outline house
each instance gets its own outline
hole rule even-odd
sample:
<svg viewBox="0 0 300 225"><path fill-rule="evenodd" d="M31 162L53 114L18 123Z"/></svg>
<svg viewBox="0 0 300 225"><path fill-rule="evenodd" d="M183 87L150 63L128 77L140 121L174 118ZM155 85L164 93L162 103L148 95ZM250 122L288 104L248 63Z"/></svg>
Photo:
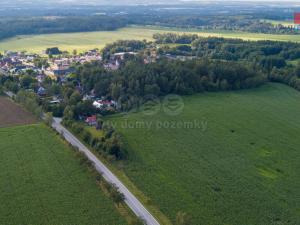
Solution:
<svg viewBox="0 0 300 225"><path fill-rule="evenodd" d="M84 94L83 101L85 101L91 100L95 99L95 95L90 95L86 94L85 96Z"/></svg>
<svg viewBox="0 0 300 225"><path fill-rule="evenodd" d="M135 52L120 52L118 53L113 54L115 59L119 59L124 60L125 59L127 55L134 55L132 56L139 54Z"/></svg>
<svg viewBox="0 0 300 225"><path fill-rule="evenodd" d="M39 88L37 92L38 95L41 96L45 96L46 94L46 89L42 87L39 87Z"/></svg>
<svg viewBox="0 0 300 225"><path fill-rule="evenodd" d="M114 61L106 64L104 64L104 68L107 70L109 70L114 71L119 69L120 67L120 62L117 60Z"/></svg>
<svg viewBox="0 0 300 225"><path fill-rule="evenodd" d="M92 115L94 116L88 117L86 118L85 122L90 126L97 126L97 119L96 115Z"/></svg>
<svg viewBox="0 0 300 225"><path fill-rule="evenodd" d="M105 100L98 100L93 102L93 106L98 109L103 109L111 107L117 107L117 102L113 101Z"/></svg>

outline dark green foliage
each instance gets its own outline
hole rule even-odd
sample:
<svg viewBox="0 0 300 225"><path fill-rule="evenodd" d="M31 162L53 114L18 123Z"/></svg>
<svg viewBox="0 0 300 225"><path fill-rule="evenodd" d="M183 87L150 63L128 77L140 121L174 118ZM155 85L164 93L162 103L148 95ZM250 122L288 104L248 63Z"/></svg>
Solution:
<svg viewBox="0 0 300 225"><path fill-rule="evenodd" d="M85 129L84 125L81 124L65 118L63 121L64 125L69 128L78 136L88 145L90 146L99 153L104 155L105 156L111 156L108 158L115 160L119 160L126 159L127 155L127 152L124 146L122 138L120 134L116 132L114 128L108 125L103 126L103 130L102 130L104 133L103 138L100 138L94 137L88 129Z"/></svg>
<svg viewBox="0 0 300 225"><path fill-rule="evenodd" d="M124 202L125 198L124 194L119 192L118 188L116 186L112 185L112 187L110 189L110 195L112 199L118 206L122 203Z"/></svg>
<svg viewBox="0 0 300 225"><path fill-rule="evenodd" d="M49 65L48 60L45 58L37 57L35 58L34 59L34 65L39 68L45 67L46 69ZM53 50L47 49L46 52L46 54L54 54L49 52L51 51L52 53L53 51Z"/></svg>
<svg viewBox="0 0 300 225"><path fill-rule="evenodd" d="M120 109L127 110L144 103L143 98L148 95L163 96L171 93L180 94L189 94L206 91L233 90L256 87L265 82L266 78L258 69L247 63L230 62L206 60L196 60L183 62L179 61L173 61L161 60L156 63L145 65L139 61L130 61L117 72L103 72L102 65L84 65L78 68L77 73L84 86L88 87L87 91L94 89L97 95L111 97L119 102ZM101 86L101 92L98 91L98 86Z"/></svg>
<svg viewBox="0 0 300 225"><path fill-rule="evenodd" d="M21 104L29 111L34 114L37 118L41 118L42 114L42 108L39 104L39 100L36 94L32 92L28 92L22 90L18 92L15 98L15 101Z"/></svg>
<svg viewBox="0 0 300 225"><path fill-rule="evenodd" d="M135 52L145 48L146 46L146 41L130 40L121 40L114 43L110 44L108 44L102 51L102 55L104 59L108 59L112 54L120 52Z"/></svg>
<svg viewBox="0 0 300 225"><path fill-rule="evenodd" d="M284 58L278 57L270 57L266 58L263 58L260 63L262 67L268 70L269 71L273 69L274 68L282 68L286 66L286 62L285 62Z"/></svg>
<svg viewBox="0 0 300 225"><path fill-rule="evenodd" d="M62 53L58 48L59 47L53 47L51 48L47 48L45 53L48 55L58 55Z"/></svg>
<svg viewBox="0 0 300 225"><path fill-rule="evenodd" d="M154 38L156 43L159 44L165 44L169 43L178 44L191 44L194 40L198 39L198 35L194 34L189 35L189 34L180 35L175 33L170 33L164 34L156 33L158 34L154 34L153 37Z"/></svg>
<svg viewBox="0 0 300 225"><path fill-rule="evenodd" d="M95 16L77 17L73 17L61 17L50 20L46 18L13 18L4 20L0 20L0 39L11 37L18 35L35 34L56 33L75 32L111 30L114 30L118 28L123 27L127 24L126 19L122 18L113 17L107 16Z"/></svg>
<svg viewBox="0 0 300 225"><path fill-rule="evenodd" d="M27 89L33 89L37 87L37 80L33 78L34 77L27 75L25 75L21 77L20 80L20 84L22 88Z"/></svg>

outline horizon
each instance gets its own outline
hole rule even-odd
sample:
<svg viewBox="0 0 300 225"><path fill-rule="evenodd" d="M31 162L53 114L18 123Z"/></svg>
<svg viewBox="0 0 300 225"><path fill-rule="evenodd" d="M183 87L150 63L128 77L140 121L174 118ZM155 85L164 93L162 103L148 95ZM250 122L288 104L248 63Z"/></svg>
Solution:
<svg viewBox="0 0 300 225"><path fill-rule="evenodd" d="M40 5L63 4L88 5L109 5L113 6L132 5L174 5L197 4L213 4L217 3L226 4L231 3L229 4L236 3L246 3L265 4L265 3L269 4L287 3L300 5L299 1L291 0L266 0L262 1L258 0L229 0L225 2L218 0L177 0L173 1L163 0L154 0L150 3L146 0L117 0L113 1L105 0L88 0L83 3L82 1L78 0L49 0L46 2L42 0L17 0L13 2L7 0L3 0L1 4L8 5L19 5L17 6L25 5L42 4Z"/></svg>

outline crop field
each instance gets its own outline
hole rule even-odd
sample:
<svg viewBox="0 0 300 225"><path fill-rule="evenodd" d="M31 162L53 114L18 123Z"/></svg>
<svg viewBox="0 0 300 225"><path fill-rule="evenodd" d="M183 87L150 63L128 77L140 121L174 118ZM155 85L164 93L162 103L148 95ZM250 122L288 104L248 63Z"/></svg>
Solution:
<svg viewBox="0 0 300 225"><path fill-rule="evenodd" d="M270 23L274 25L281 25L286 27L295 26L295 25L294 21L290 20L261 20L264 22Z"/></svg>
<svg viewBox="0 0 300 225"><path fill-rule="evenodd" d="M3 97L0 96L0 128L3 127L19 125L31 124L36 122L37 120L30 113L26 111L21 107L12 102L10 99Z"/></svg>
<svg viewBox="0 0 300 225"><path fill-rule="evenodd" d="M67 147L56 134L44 125L38 124L34 125L30 125L6 128L0 128L0 197L1 201L0 208L0 224L7 224L14 225L21 224L26 225L51 224L70 225L68 224L92 225L123 225L127 223L119 214L114 206L112 201L97 187L95 179L87 169L80 165L79 159L75 158L73 151Z"/></svg>
<svg viewBox="0 0 300 225"><path fill-rule="evenodd" d="M96 48L102 49L107 44L119 40L126 40L130 39L141 40L152 40L153 34L158 33L172 32L179 33L195 33L200 36L207 37L212 36L216 37L235 38L240 38L246 40L265 40L288 41L300 42L300 35L278 35L254 33L227 31L219 31L215 30L209 31L205 31L194 29L176 29L151 26L144 27L140 26L134 26L112 31L94 32L72 33L60 33L56 34L34 35L20 36L0 41L0 52L4 52L5 50L22 51L26 51L34 53L40 53L48 47L58 47L62 50L65 50L71 52L75 49L80 52Z"/></svg>
<svg viewBox="0 0 300 225"><path fill-rule="evenodd" d="M177 212L183 211L191 215L193 225L269 225L273 224L288 225L300 224L300 149L300 93L289 87L279 84L270 83L260 88L233 92L207 93L183 97L183 103L160 104L151 109L143 110L123 115L112 116L109 120L124 135L129 151L129 160L122 169L126 176L149 198L148 203L156 206L168 217L174 222ZM172 113L182 108L184 104L183 111L177 115Z"/></svg>

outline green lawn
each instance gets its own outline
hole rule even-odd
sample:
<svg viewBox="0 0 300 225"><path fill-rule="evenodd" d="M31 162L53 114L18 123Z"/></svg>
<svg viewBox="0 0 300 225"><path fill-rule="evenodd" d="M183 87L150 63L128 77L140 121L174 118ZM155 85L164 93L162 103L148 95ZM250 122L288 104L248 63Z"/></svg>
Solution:
<svg viewBox="0 0 300 225"><path fill-rule="evenodd" d="M51 131L43 125L30 125L10 128L4 128L0 129L0 195L1 202L0 207L0 224L20 225L56 224L63 225L94 225L99 224L123 225L127 222L120 216L110 199L102 193L95 183L95 179L88 170L83 168L79 163L79 159L75 158L74 153Z"/></svg>
<svg viewBox="0 0 300 225"><path fill-rule="evenodd" d="M71 51L75 49L80 52L96 48L102 48L107 44L122 39L151 40L154 33L174 32L179 33L195 33L205 37L213 36L229 38L240 38L246 40L267 40L290 41L300 42L300 35L278 35L266 34L252 33L228 31L204 31L193 29L177 29L149 26L146 27L134 26L113 31L94 32L76 33L63 33L55 34L35 35L19 36L9 39L4 40L0 42L0 52L7 50L21 51L24 50L35 53L40 53L48 47L58 47L63 50Z"/></svg>
<svg viewBox="0 0 300 225"><path fill-rule="evenodd" d="M185 106L181 115L172 116L161 111L154 115L148 116L141 112L137 112L111 117L109 122L115 122L128 143L129 153L129 159L123 170L140 191L151 199L147 203L156 205L162 212L174 221L177 211L184 211L193 216L193 225L293 225L300 224L300 148L300 93L289 87L279 84L268 84L257 89L232 92L199 94L182 98ZM195 127L177 128L172 126L172 122L178 126L184 122L193 122ZM203 127L198 128L197 121L203 123ZM163 123L171 125L170 127L160 127Z"/></svg>

